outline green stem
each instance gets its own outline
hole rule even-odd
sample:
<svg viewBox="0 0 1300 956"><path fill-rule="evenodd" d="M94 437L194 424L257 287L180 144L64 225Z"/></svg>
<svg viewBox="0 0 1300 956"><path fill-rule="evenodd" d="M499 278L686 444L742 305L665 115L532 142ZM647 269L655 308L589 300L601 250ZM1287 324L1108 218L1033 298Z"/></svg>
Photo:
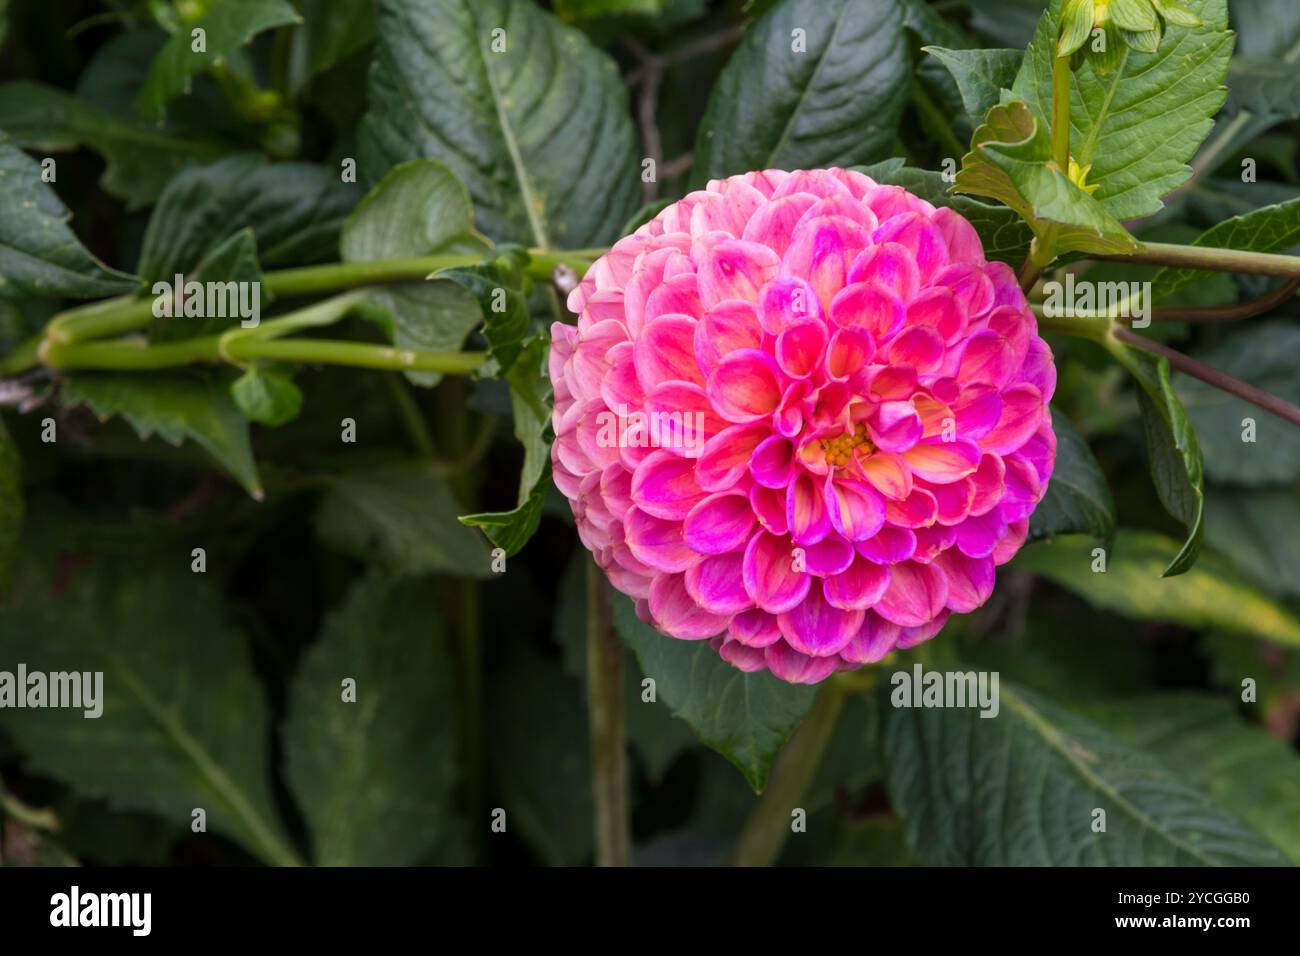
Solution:
<svg viewBox="0 0 1300 956"><path fill-rule="evenodd" d="M776 861L791 830L792 814L799 806L816 776L833 735L849 693L848 685L833 678L823 684L809 712L778 756L766 789L741 831L731 863L737 866L769 866Z"/></svg>
<svg viewBox="0 0 1300 956"><path fill-rule="evenodd" d="M627 866L630 838L625 716L623 697L622 651L612 626L608 585L603 574L593 561L589 561L587 571L587 684L593 792L595 811L595 861L598 866Z"/></svg>
<svg viewBox="0 0 1300 956"><path fill-rule="evenodd" d="M1300 257L1232 249L1149 242L1144 244L1134 253L1119 255L1097 255L1092 258L1110 261L1123 261L1172 267L1300 279Z"/></svg>
<svg viewBox="0 0 1300 956"><path fill-rule="evenodd" d="M1052 125L1051 132L1053 157L1062 175L1069 176L1070 143L1071 125L1070 115L1071 107L1071 79L1070 56L1058 57L1053 59L1052 82Z"/></svg>

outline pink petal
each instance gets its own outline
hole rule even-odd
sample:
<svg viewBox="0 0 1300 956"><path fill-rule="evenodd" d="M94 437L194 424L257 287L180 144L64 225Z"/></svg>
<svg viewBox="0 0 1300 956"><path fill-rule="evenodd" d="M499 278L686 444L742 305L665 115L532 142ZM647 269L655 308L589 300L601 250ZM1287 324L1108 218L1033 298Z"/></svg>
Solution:
<svg viewBox="0 0 1300 956"><path fill-rule="evenodd" d="M1014 351L1010 342L996 333L988 330L977 333L968 340L962 354L956 377L966 384L988 384L1000 389L1004 387L1017 367Z"/></svg>
<svg viewBox="0 0 1300 956"><path fill-rule="evenodd" d="M758 305L757 312L762 329L775 336L789 326L811 321L821 321L823 310L811 285L802 279L789 276L781 276L768 284L764 289Z"/></svg>
<svg viewBox="0 0 1300 956"><path fill-rule="evenodd" d="M763 650L750 647L736 640L725 640L717 648L720 657L742 672L750 673L762 671L767 669L766 656ZM777 634L779 639L779 630Z"/></svg>
<svg viewBox="0 0 1300 956"><path fill-rule="evenodd" d="M705 493L696 482L694 461L663 451L654 451L643 460L632 475L632 499L641 510L658 518L677 521L685 518L695 505L705 497Z"/></svg>
<svg viewBox="0 0 1300 956"><path fill-rule="evenodd" d="M764 424L730 426L718 433L706 443L696 464L695 480L701 489L710 492L730 490L748 469L751 456L757 445L770 435L770 429Z"/></svg>
<svg viewBox="0 0 1300 956"><path fill-rule="evenodd" d="M992 594L995 580L994 563L991 557L977 558L967 557L955 548L944 552L935 559L934 564L942 570L948 582L947 607L959 613L968 613L983 605Z"/></svg>
<svg viewBox="0 0 1300 956"><path fill-rule="evenodd" d="M869 611L865 613L863 622L853 640L841 650L841 657L850 663L861 664L877 663L892 651L902 634L902 628L884 619L874 612Z"/></svg>
<svg viewBox="0 0 1300 956"><path fill-rule="evenodd" d="M776 677L789 683L802 684L815 684L835 673L839 665L839 659L833 656L823 657L814 657L800 653L789 646L783 639L766 648L765 657L768 668Z"/></svg>
<svg viewBox="0 0 1300 956"><path fill-rule="evenodd" d="M733 617L728 629L729 633L735 640L748 647L762 649L780 640L781 636L776 616L757 608L752 608L741 612Z"/></svg>
<svg viewBox="0 0 1300 956"><path fill-rule="evenodd" d="M866 610L875 604L883 595L889 584L889 572L887 567L867 560L859 555L848 568L835 575L826 577L823 584L826 600L833 606L848 610Z"/></svg>
<svg viewBox="0 0 1300 956"><path fill-rule="evenodd" d="M906 317L906 306L897 293L876 283L856 283L845 286L835 293L828 306L828 315L833 323L846 328L861 328L872 334L877 340L887 337L903 325Z"/></svg>
<svg viewBox="0 0 1300 956"><path fill-rule="evenodd" d="M997 423L1002 414L1002 396L996 388L990 385L980 385L976 384L963 388L958 398L952 405L957 431L962 437L970 439L980 439L989 433Z"/></svg>
<svg viewBox="0 0 1300 956"><path fill-rule="evenodd" d="M778 537L765 532L757 532L750 541L745 551L742 577L747 593L760 608L774 614L783 613L798 605L809 592L812 578L806 571L794 571L794 543L787 537Z"/></svg>
<svg viewBox="0 0 1300 956"><path fill-rule="evenodd" d="M786 501L787 522L794 542L800 545L814 544L830 534L831 524L822 490L812 475L802 471L788 487Z"/></svg>
<svg viewBox="0 0 1300 956"><path fill-rule="evenodd" d="M788 326L778 336L776 344L776 361L781 370L791 378L806 378L820 365L826 348L828 337L826 327L822 321L808 321L799 324Z"/></svg>
<svg viewBox="0 0 1300 956"><path fill-rule="evenodd" d="M807 193L794 193L767 203L760 207L745 225L742 236L745 240L765 244L779 256L783 255L788 247L795 225L809 208L818 201L817 197Z"/></svg>
<svg viewBox="0 0 1300 956"><path fill-rule="evenodd" d="M788 533L788 524L785 507L785 492L766 488L756 484L750 489L749 496L750 504L760 524L769 532L776 535L784 535Z"/></svg>
<svg viewBox="0 0 1300 956"><path fill-rule="evenodd" d="M1014 386L1002 392L1002 412L995 427L981 439L980 444L985 450L1000 454L1007 454L1019 448L1033 436L1038 429L1045 412L1044 402L1038 388L1026 383Z"/></svg>
<svg viewBox="0 0 1300 956"><path fill-rule="evenodd" d="M904 499L911 492L913 480L911 469L900 455L879 451L858 462L864 478L885 497L891 499Z"/></svg>
<svg viewBox="0 0 1300 956"><path fill-rule="evenodd" d="M683 381L667 381L655 386L644 406L649 419L648 437L652 447L663 448L684 457L698 458L709 440L728 426L726 422L717 416L705 391L701 386Z"/></svg>
<svg viewBox="0 0 1300 956"><path fill-rule="evenodd" d="M1009 277L1010 285L1007 292L1015 296L1022 305L1025 297L1020 292L1014 272L1002 263L988 263L982 270L978 265L970 263L957 263L939 271L933 278L933 285L950 287L964 304L968 318L972 322L982 317L998 304L1007 304L996 300L995 294L995 284L989 276Z"/></svg>
<svg viewBox="0 0 1300 956"><path fill-rule="evenodd" d="M962 303L948 287L930 287L909 302L907 309L907 325L933 328L945 344L954 344L967 328L967 316Z"/></svg>
<svg viewBox="0 0 1300 956"><path fill-rule="evenodd" d="M698 241L691 254L698 266L698 283L701 302L707 310L725 300L757 301L759 290L777 273L781 258L766 245L732 238L724 238L717 241Z"/></svg>
<svg viewBox="0 0 1300 956"><path fill-rule="evenodd" d="M982 244L977 232L967 219L950 208L944 207L938 209L932 217L932 221L942 234L948 249L948 258L952 263L967 262L978 265L983 263L985 258Z"/></svg>
<svg viewBox="0 0 1300 956"><path fill-rule="evenodd" d="M700 556L693 551L684 540L682 522L661 520L635 507L628 511L624 517L625 540L634 557L645 565L660 571L675 573L684 571L700 560Z"/></svg>
<svg viewBox="0 0 1300 956"><path fill-rule="evenodd" d="M971 477L975 487L975 492L970 511L971 515L979 516L987 513L999 503L1004 493L1005 466L1000 456L992 454L984 454L976 471Z"/></svg>
<svg viewBox="0 0 1300 956"><path fill-rule="evenodd" d="M885 501L870 485L828 474L826 481L824 497L827 503L831 523L837 532L849 541L860 541L872 537L879 531L885 520Z"/></svg>
<svg viewBox="0 0 1300 956"><path fill-rule="evenodd" d="M932 620L944 609L948 594L947 580L943 573L932 565L925 565L906 560L891 567L889 587L873 609L883 618L902 627L921 626Z"/></svg>
<svg viewBox="0 0 1300 956"><path fill-rule="evenodd" d="M686 588L683 574L659 575L651 585L648 601L649 610L655 626L661 631L676 638L691 640L707 639L721 633L727 626L726 618L709 613L697 605Z"/></svg>
<svg viewBox="0 0 1300 956"><path fill-rule="evenodd" d="M888 361L893 364L903 364L912 366L920 373L927 373L937 369L945 353L944 341L937 331L925 326L914 326L903 331L894 338L887 349Z"/></svg>
<svg viewBox="0 0 1300 956"><path fill-rule="evenodd" d="M694 329L694 347L697 364L701 370L711 370L721 358L736 350L758 348L762 342L762 329L759 324L755 307L752 303L736 300L729 300L718 304L706 312Z"/></svg>
<svg viewBox="0 0 1300 956"><path fill-rule="evenodd" d="M935 484L944 484L957 481L975 472L981 459L981 452L976 443L963 439L952 442L927 440L904 452L903 456L915 475Z"/></svg>
<svg viewBox="0 0 1300 956"><path fill-rule="evenodd" d="M792 480L794 469L794 447L790 440L780 435L773 435L763 441L754 449L750 465L750 473L758 484L771 489L785 488Z"/></svg>
<svg viewBox="0 0 1300 956"><path fill-rule="evenodd" d="M883 288L891 290L904 301L912 300L920 287L920 273L912 253L904 246L897 243L887 242L865 250L855 260L846 278L848 284L872 282Z"/></svg>
<svg viewBox="0 0 1300 956"><path fill-rule="evenodd" d="M857 543L856 548L861 555L868 560L880 564L895 564L909 559L915 551L917 544L916 534L913 530L886 524L873 538Z"/></svg>
<svg viewBox="0 0 1300 956"><path fill-rule="evenodd" d="M922 438L923 428L920 417L910 401L885 401L878 406L873 420L869 420L867 424L874 444L880 449L890 452L907 452Z"/></svg>
<svg viewBox="0 0 1300 956"><path fill-rule="evenodd" d="M850 566L856 555L853 545L838 534L831 534L821 541L805 548L805 566L810 573L819 577L826 577L840 573Z"/></svg>
<svg viewBox="0 0 1300 956"><path fill-rule="evenodd" d="M911 250L923 284L928 285L935 274L948 265L948 248L942 233L932 224L927 216L918 212L912 212L895 216L882 222L871 236L876 243L897 243Z"/></svg>
<svg viewBox="0 0 1300 956"><path fill-rule="evenodd" d="M710 613L726 617L742 612L754 606L744 588L742 577L743 554L739 551L707 557L685 573L685 586L693 600L704 610Z"/></svg>
<svg viewBox="0 0 1300 956"><path fill-rule="evenodd" d="M932 493L918 485L914 487L906 499L886 501L886 517L891 524L898 527L917 529L933 524L937 517L938 510L937 501Z"/></svg>
<svg viewBox="0 0 1300 956"><path fill-rule="evenodd" d="M748 542L755 520L754 513L747 495L737 492L726 492L712 495L697 503L686 516L684 523L684 539L693 550L705 554L720 554L742 548Z"/></svg>
<svg viewBox="0 0 1300 956"><path fill-rule="evenodd" d="M768 416L780 406L782 395L780 373L774 361L764 352L754 349L743 349L732 352L720 361L709 376L707 391L719 414L730 422L751 422Z"/></svg>
<svg viewBox="0 0 1300 956"><path fill-rule="evenodd" d="M1028 532L1028 520L1013 521L1008 525L1007 532L997 543L992 556L995 564L1000 566L1011 560L1026 540Z"/></svg>
<svg viewBox="0 0 1300 956"><path fill-rule="evenodd" d="M824 366L827 376L833 380L847 380L857 373L872 359L875 349L872 338L864 329L853 327L851 328L838 328L831 337L826 353Z"/></svg>
<svg viewBox="0 0 1300 956"><path fill-rule="evenodd" d="M647 394L659 383L666 380L681 380L703 385L704 377L695 358L694 339L696 320L683 315L666 315L658 318L646 326L635 343L634 359L638 380Z"/></svg>
<svg viewBox="0 0 1300 956"><path fill-rule="evenodd" d="M778 617L781 633L793 650L810 656L823 657L837 654L856 634L863 620L863 610L844 610L833 606L826 599L821 588L814 588L798 606Z"/></svg>
<svg viewBox="0 0 1300 956"><path fill-rule="evenodd" d="M841 216L824 216L805 220L796 228L789 245L781 260L782 273L806 277L816 293L821 304L826 307L843 287L848 269L859 252L871 244L871 238L867 231L856 222Z"/></svg>
<svg viewBox="0 0 1300 956"><path fill-rule="evenodd" d="M985 557L993 553L999 539L1007 533L1007 523L997 507L983 515L969 517L957 527L957 547L969 557Z"/></svg>

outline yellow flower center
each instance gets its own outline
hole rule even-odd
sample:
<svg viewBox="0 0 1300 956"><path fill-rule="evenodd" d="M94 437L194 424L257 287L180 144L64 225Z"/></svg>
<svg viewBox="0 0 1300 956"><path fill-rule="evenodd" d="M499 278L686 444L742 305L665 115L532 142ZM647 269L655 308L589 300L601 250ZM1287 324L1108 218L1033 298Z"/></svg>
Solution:
<svg viewBox="0 0 1300 956"><path fill-rule="evenodd" d="M836 467L845 467L852 463L858 452L868 455L875 450L864 423L858 423L852 432L847 432L833 439L822 439L821 443L827 464Z"/></svg>

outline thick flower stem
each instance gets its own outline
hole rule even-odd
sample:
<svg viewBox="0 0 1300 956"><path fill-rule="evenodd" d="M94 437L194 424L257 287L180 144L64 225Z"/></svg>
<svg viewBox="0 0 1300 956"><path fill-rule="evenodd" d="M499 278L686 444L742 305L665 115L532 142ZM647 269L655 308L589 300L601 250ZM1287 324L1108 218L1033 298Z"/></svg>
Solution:
<svg viewBox="0 0 1300 956"><path fill-rule="evenodd" d="M847 683L833 678L824 682L809 712L780 753L761 798L742 829L732 859L734 866L770 866L776 861L792 829L793 812L797 809L816 776L849 694Z"/></svg>
<svg viewBox="0 0 1300 956"><path fill-rule="evenodd" d="M1133 262L1170 267L1270 276L1300 280L1300 257L1232 249L1149 242L1143 244L1136 252L1120 255L1096 255L1091 258L1109 261Z"/></svg>
<svg viewBox="0 0 1300 956"><path fill-rule="evenodd" d="M628 778L621 646L613 629L608 586L603 574L592 560L587 566L587 687L595 826L595 861L598 866L627 866L630 840Z"/></svg>

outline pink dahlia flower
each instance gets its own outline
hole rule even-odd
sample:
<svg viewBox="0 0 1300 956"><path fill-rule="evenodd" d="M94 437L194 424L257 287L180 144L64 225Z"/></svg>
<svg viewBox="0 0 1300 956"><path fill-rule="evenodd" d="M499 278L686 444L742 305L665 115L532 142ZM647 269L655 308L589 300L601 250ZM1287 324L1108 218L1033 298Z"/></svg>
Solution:
<svg viewBox="0 0 1300 956"><path fill-rule="evenodd" d="M671 205L599 259L567 300L579 322L553 325L550 371L555 393L553 463L556 484L570 500L580 537L616 588L636 599L640 616L671 638L710 641L724 659L744 671L768 670L788 682L813 683L931 638L953 612L970 612L992 594L996 567L1010 559L1026 539L1029 515L1046 491L1056 447L1048 406L1055 384L1054 361L1010 268L985 261L980 239L963 216L850 170L758 171L717 181Z"/></svg>

